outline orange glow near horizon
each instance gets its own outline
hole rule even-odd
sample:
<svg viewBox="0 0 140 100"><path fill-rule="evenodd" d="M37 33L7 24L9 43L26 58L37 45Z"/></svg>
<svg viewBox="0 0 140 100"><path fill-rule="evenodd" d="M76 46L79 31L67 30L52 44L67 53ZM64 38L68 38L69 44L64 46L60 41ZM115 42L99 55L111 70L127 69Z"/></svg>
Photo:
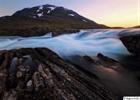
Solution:
<svg viewBox="0 0 140 100"><path fill-rule="evenodd" d="M140 0L68 0L70 1L66 0L11 0L13 1L9 3L9 0L0 0L0 16L9 15L13 14L16 11L27 7L31 7L44 4L50 4L58 6L62 6L66 8L71 9L77 12L81 15L86 17L100 24L103 24L112 27L131 27L135 26L140 25Z"/></svg>
<svg viewBox="0 0 140 100"><path fill-rule="evenodd" d="M110 16L104 16L104 18L99 20L97 18L97 22L100 23L104 23L109 26L114 27L118 27L116 26L121 27L127 27L136 26L140 25L139 18L140 16L137 10L131 10L131 9L127 11L122 11L121 13L121 11L118 13L111 13Z"/></svg>
<svg viewBox="0 0 140 100"><path fill-rule="evenodd" d="M84 13L83 15L85 15L87 17L100 24L102 24L112 27L131 27L140 25L140 0L99 0L97 1L95 0L96 2L89 5L89 7L93 9L94 10L88 11L90 10L86 9L79 8L79 11L81 13L85 12ZM82 9L82 11L80 11L80 9Z"/></svg>

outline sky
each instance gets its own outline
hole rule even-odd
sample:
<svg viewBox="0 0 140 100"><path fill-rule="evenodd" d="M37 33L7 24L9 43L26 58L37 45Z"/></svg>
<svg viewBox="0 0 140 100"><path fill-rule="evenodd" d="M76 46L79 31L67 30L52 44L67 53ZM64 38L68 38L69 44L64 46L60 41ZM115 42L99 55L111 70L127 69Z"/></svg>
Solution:
<svg viewBox="0 0 140 100"><path fill-rule="evenodd" d="M16 11L24 8L36 6L46 4L50 4L58 6L63 6L63 7L71 9L88 18L98 23L107 25L113 27L128 27L140 25L140 0L0 0L0 16L11 15Z"/></svg>

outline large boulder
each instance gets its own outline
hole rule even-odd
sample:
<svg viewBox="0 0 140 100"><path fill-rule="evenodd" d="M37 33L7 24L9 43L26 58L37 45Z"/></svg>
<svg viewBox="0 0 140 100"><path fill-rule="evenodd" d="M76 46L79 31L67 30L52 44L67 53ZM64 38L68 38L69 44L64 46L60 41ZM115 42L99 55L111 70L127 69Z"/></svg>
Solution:
<svg viewBox="0 0 140 100"><path fill-rule="evenodd" d="M130 52L135 55L140 56L140 36L138 33L137 35L133 35L125 36L120 38L121 40L128 50Z"/></svg>

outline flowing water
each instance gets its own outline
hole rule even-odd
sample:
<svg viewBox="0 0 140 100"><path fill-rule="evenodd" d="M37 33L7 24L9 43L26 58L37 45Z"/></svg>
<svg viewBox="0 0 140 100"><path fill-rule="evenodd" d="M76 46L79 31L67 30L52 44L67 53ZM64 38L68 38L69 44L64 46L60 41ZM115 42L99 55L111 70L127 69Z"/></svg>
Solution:
<svg viewBox="0 0 140 100"><path fill-rule="evenodd" d="M119 29L115 30L101 29L95 29L91 30L81 30L79 33L67 34L55 37L51 37L51 33L48 34L43 36L33 37L24 38L22 37L5 37L0 37L0 50L6 50L24 48L34 48L41 47L48 48L55 52L60 56L64 58L65 57L73 55L84 55L95 56L99 53L101 53L105 55L115 59L119 59L120 55L128 55L130 54L127 50L123 44L119 39L120 35L119 33L124 30ZM131 31L133 30L128 30Z"/></svg>
<svg viewBox="0 0 140 100"><path fill-rule="evenodd" d="M140 29L132 29L126 30L122 29L118 29L112 30L114 29L94 29L90 30L81 30L80 32L71 34L66 34L55 37L52 37L50 33L43 36L33 37L25 37L27 38L16 36L17 37L11 36L0 37L0 50L7 50L25 48L48 48L57 53L60 57L65 58L76 55L81 56L87 55L91 57L95 56L99 53L101 53L104 55L114 59L118 60L123 56L131 55L119 38L122 36L133 35L140 33ZM93 65L90 66L89 64L84 64L84 61L77 64L82 63L81 67L82 67L89 70L90 72L95 74L101 79L103 83L114 91L120 94L125 95L127 94L130 95L140 94L140 87L139 82L136 77L134 72L129 71L124 68L120 68L122 69L121 71L117 71L113 69L109 68L101 67L97 67Z"/></svg>

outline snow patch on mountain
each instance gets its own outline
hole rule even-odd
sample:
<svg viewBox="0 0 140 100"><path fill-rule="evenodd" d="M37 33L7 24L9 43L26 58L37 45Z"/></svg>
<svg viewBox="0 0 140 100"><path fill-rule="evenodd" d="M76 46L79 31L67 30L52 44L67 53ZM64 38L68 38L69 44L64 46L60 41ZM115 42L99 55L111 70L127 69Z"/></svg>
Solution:
<svg viewBox="0 0 140 100"><path fill-rule="evenodd" d="M69 14L69 16L76 16L73 14Z"/></svg>
<svg viewBox="0 0 140 100"><path fill-rule="evenodd" d="M43 16L43 12L39 13L36 15L39 17Z"/></svg>
<svg viewBox="0 0 140 100"><path fill-rule="evenodd" d="M49 9L47 13L49 14L51 11Z"/></svg>
<svg viewBox="0 0 140 100"><path fill-rule="evenodd" d="M53 11L56 7L51 6L53 7L47 7L52 10L50 11Z"/></svg>
<svg viewBox="0 0 140 100"><path fill-rule="evenodd" d="M87 20L83 19L82 20L83 22L87 22Z"/></svg>
<svg viewBox="0 0 140 100"><path fill-rule="evenodd" d="M43 10L43 6L40 6L38 10L36 11L39 12Z"/></svg>

